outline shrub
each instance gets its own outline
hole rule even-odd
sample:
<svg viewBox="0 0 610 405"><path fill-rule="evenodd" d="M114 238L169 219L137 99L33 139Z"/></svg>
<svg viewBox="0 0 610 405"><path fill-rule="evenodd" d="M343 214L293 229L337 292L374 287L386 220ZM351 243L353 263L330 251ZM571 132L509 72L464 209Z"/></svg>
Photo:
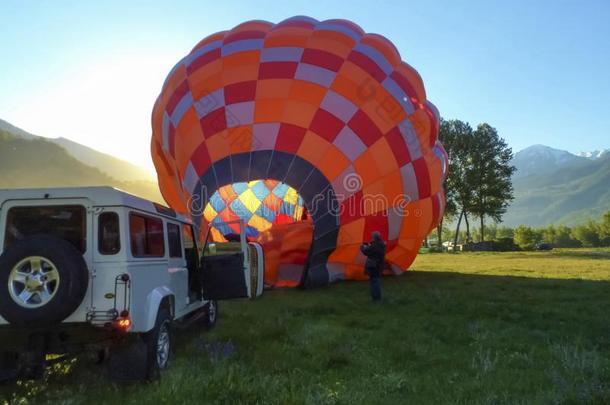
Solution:
<svg viewBox="0 0 610 405"><path fill-rule="evenodd" d="M497 251L516 251L520 250L519 246L517 245L512 237L505 237L503 238L499 238L498 240L494 241L494 250Z"/></svg>
<svg viewBox="0 0 610 405"><path fill-rule="evenodd" d="M600 233L599 225L592 221L590 221L585 224L573 228L571 235L582 243L583 246L588 247L596 247L601 246Z"/></svg>
<svg viewBox="0 0 610 405"><path fill-rule="evenodd" d="M542 239L542 233L528 226L523 225L519 225L514 231L514 240L517 245L522 249L527 250L534 250L536 246Z"/></svg>

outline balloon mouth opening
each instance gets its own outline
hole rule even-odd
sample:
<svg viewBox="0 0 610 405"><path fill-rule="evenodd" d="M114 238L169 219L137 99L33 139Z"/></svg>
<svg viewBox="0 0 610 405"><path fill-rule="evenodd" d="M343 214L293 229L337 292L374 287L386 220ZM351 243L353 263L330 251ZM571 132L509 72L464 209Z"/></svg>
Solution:
<svg viewBox="0 0 610 405"><path fill-rule="evenodd" d="M227 242L239 240L239 220L243 221L245 225L246 236L249 241L255 241L259 239L277 225L293 224L311 221L310 216L303 199L296 189L285 183L272 179L259 179L246 182L237 182L225 185L217 189L211 196L203 212L203 217L210 227L210 239L214 242Z"/></svg>

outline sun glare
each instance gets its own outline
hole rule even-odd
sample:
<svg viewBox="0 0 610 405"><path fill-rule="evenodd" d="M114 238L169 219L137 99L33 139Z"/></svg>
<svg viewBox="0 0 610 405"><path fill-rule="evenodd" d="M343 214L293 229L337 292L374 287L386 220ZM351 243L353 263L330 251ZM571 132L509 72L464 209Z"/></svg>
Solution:
<svg viewBox="0 0 610 405"><path fill-rule="evenodd" d="M151 128L150 117L152 106L160 90L161 83L177 57L175 53L145 52L140 51L134 52L123 52L99 57L93 61L81 62L80 68L68 71L61 78L49 78L48 82L41 84L44 96L27 99L27 103L17 106L13 114L13 120L25 129L36 134L49 137L65 137L138 165L154 170L150 157L149 148Z"/></svg>

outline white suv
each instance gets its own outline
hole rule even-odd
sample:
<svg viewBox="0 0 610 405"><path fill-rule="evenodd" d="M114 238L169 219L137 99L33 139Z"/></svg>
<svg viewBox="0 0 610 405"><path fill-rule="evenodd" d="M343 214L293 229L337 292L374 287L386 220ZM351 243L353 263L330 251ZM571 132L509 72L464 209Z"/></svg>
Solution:
<svg viewBox="0 0 610 405"><path fill-rule="evenodd" d="M110 354L109 369L116 378L154 378L169 364L171 327L200 323L209 327L215 325L218 309L216 300L256 296L262 293L263 256L260 245L246 243L244 233L235 252L221 255L202 255L208 239L198 246L198 231L189 220L170 209L109 187L0 190L0 380L37 377L43 373L49 354L65 354L84 349L96 349L100 355Z"/></svg>

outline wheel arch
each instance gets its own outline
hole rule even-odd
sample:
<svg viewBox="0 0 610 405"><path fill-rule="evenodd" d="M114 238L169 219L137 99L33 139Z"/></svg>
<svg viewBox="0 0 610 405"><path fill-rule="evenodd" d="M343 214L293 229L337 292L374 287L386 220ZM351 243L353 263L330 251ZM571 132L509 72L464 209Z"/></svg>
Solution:
<svg viewBox="0 0 610 405"><path fill-rule="evenodd" d="M134 326L134 330L140 332L147 332L154 328L158 312L161 308L165 308L169 310L171 318L173 319L175 315L175 295L171 289L166 286L158 287L151 291L147 296L143 316L139 319L133 319Z"/></svg>

